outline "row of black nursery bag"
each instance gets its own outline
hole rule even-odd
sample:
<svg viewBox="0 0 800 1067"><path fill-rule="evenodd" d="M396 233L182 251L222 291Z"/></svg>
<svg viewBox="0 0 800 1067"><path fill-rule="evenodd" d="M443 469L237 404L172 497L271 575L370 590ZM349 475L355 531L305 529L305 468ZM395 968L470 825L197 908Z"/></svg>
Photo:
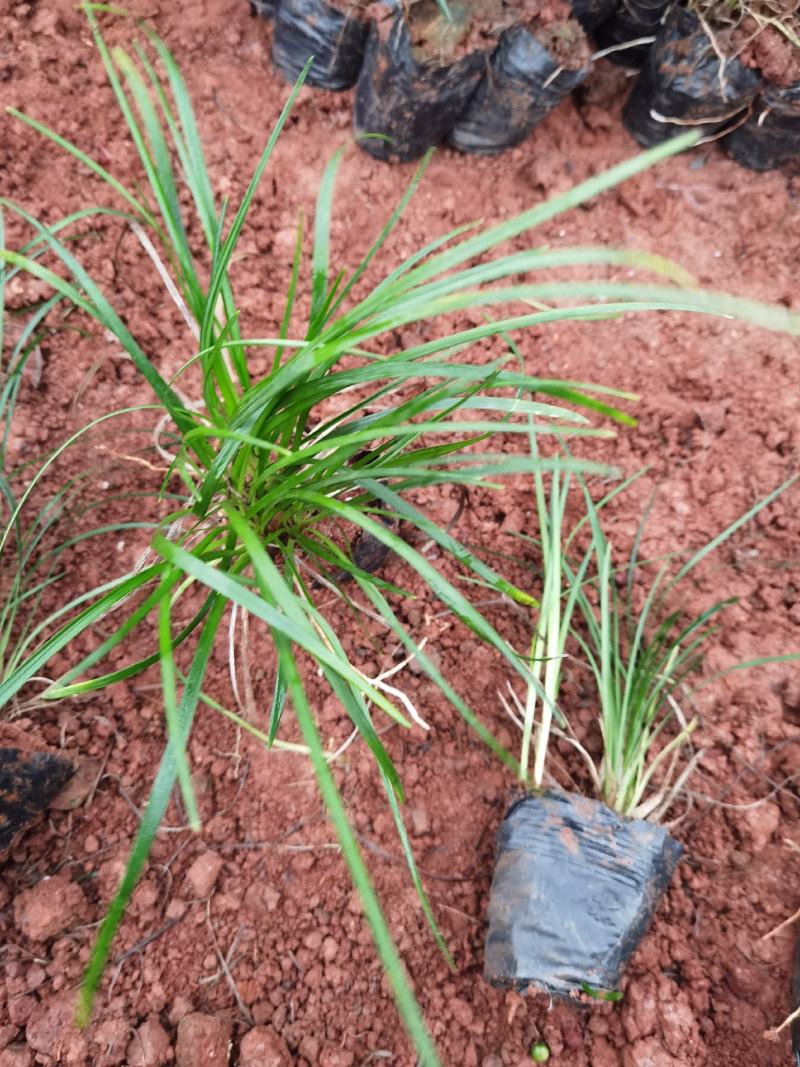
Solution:
<svg viewBox="0 0 800 1067"><path fill-rule="evenodd" d="M591 48L576 41L569 58L552 44L552 36L535 25L514 25L502 31L492 52L472 51L448 63L418 58L403 6L396 0L382 3L383 17L366 21L356 5L340 7L323 0L251 0L252 11L275 20L272 63L290 81L295 81L311 55L315 56L307 84L334 91L356 86L354 125L361 147L376 158L406 161L420 157L429 147L445 141L465 153L492 155L523 142L535 126L590 74ZM571 0L572 16L567 33L591 35L602 55L629 68L640 69L623 112L624 125L643 146L655 145L688 127L700 128L705 137L723 139L734 160L756 171L777 168L800 154L800 82L784 88L771 84L737 57L722 58L716 36L686 6L671 6L669 0Z"/></svg>

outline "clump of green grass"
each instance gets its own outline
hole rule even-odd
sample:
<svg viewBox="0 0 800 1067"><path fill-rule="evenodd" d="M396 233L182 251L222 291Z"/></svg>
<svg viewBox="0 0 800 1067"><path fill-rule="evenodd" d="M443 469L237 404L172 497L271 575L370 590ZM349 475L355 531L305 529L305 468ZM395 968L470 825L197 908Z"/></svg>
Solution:
<svg viewBox="0 0 800 1067"><path fill-rule="evenodd" d="M34 389L41 373L39 346L49 333L65 327L63 319L54 326L44 326L60 309L61 298L58 294L30 308L12 312L7 308L6 287L20 268L0 271L0 538L3 548L0 558L0 683L10 679L61 616L58 608L53 614L47 607L59 600L70 550L85 551L101 539L105 541L139 530L154 530L158 522L138 519L97 522L97 511L115 505L124 507L130 495L96 494L92 491L99 474L97 467L73 471L63 483L55 472L57 461L69 445L59 448L51 456L17 457L11 447L12 432L20 420L15 411L26 373ZM2 711L5 716L21 714L41 703L38 694L27 693L24 702L15 698L3 702ZM145 491L136 494L138 506L154 495ZM34 679L42 689L53 681L39 676ZM36 255L35 241L23 251ZM79 213L69 221L80 221L89 213ZM2 241L2 222L0 218L0 245Z"/></svg>
<svg viewBox="0 0 800 1067"><path fill-rule="evenodd" d="M623 571L628 577L623 591L618 589L611 545L603 531L586 486L585 497L591 526L597 596L596 604L582 584L577 600L586 635L575 629L582 655L590 667L598 690L604 756L593 772L602 801L624 816L662 821L700 760L701 753L687 754L687 747L699 721L685 716L681 706L687 682L701 668L710 641L719 628L725 608L735 601L731 598L718 599L698 613L686 615L681 591L692 572L708 556L799 480L795 475L765 497L695 553L673 573L670 561L662 562L646 592L642 608L635 610L635 576L642 569L637 553L642 527ZM778 656L757 658L737 665L734 670L799 659L799 652Z"/></svg>
<svg viewBox="0 0 800 1067"><path fill-rule="evenodd" d="M77 147L29 116L17 116L100 177L122 207L90 209L129 224L186 323L191 356L175 376L168 380L60 234L81 212L49 228L4 197L0 206L33 229L30 245L0 251L6 271L23 270L50 285L54 294L108 330L152 388L160 426L170 427L169 443L159 444L170 467L164 489L180 480L181 498L152 539L152 554L142 565L65 604L0 684L0 706L13 698L77 637L102 621L103 639L44 692L50 700L88 694L157 666L161 672L167 742L120 886L99 932L83 988L79 1018L87 1020L115 932L177 783L192 828L200 826L186 746L199 704L220 705L207 690L209 661L226 617L234 611L266 627L277 659L267 731L228 711L240 725L269 744L277 744L287 707L291 707L408 1032L426 1065L440 1062L403 971L335 783L297 663L301 652L313 660L375 759L423 908L443 949L402 823L402 783L374 724L377 715L409 727L410 706L353 664L316 601L312 575L345 573L472 728L515 770L517 765L403 625L391 604L403 591L360 567L330 533L341 521L376 539L417 572L450 611L498 653L527 685L532 673L457 586L383 520L397 518L425 534L474 581L524 605L533 601L415 507L409 495L420 486L495 484L519 470L596 471L594 464L470 449L508 434L592 435L591 416L631 421L617 406L622 393L532 376L514 368L512 354L478 366L457 357L476 341L563 319L585 320L659 308L729 315L798 333L798 319L785 309L698 291L684 271L658 257L597 247L563 249L540 245L498 255L499 247L694 142L692 133L640 156L510 220L483 229L463 228L437 238L367 287L368 272L423 177L424 163L372 246L353 272L332 269L329 233L341 150L335 153L322 179L314 220L310 269L311 308L301 337L289 336L303 279L302 230L287 274L285 311L273 337L249 337L243 332L230 269L251 205L301 82L291 93L236 211L214 195L191 102L179 69L163 43L151 33L130 52L107 47L94 16L100 5L85 6L92 32L147 180L146 191L126 185ZM515 280L536 271L576 265L636 268L661 277L659 282ZM449 332L436 322L463 309L509 308L496 322ZM381 340L423 322L430 340L381 355ZM132 634L150 638L150 653L109 670L106 660L125 651ZM253 353L269 352L268 372L255 375ZM182 187L191 193L191 212L180 209ZM191 241L190 232L202 233L202 248Z"/></svg>
<svg viewBox="0 0 800 1067"><path fill-rule="evenodd" d="M703 754L689 750L691 738L700 720L686 717L681 707L688 680L700 670L710 641L719 628L725 608L735 601L730 598L719 599L697 614L686 616L681 595L686 580L703 560L799 480L797 475L788 479L676 568L674 554L658 562L658 571L646 591L640 589L642 575L655 563L639 560L638 549L644 529L642 522L627 562L617 565L601 521L602 508L646 471L619 483L595 503L583 474L545 475L537 471L533 477L541 537L535 540L541 552L543 593L529 658L531 677L524 702L510 686L512 703L501 693L501 701L522 730L520 778L535 789L543 788L547 754L553 729L582 755L598 798L622 816L662 821L680 794ZM595 760L580 742L559 699L561 667L567 655L588 667L595 685L603 747L601 760ZM564 535L563 524L571 481L581 486L585 509L568 536ZM735 670L800 659L800 652L758 658L736 665ZM574 552L577 534L589 527L588 545L579 555ZM532 737L536 756L532 775L527 774L527 748ZM645 594L641 607L637 609L637 592ZM545 492L545 478L550 478L549 500ZM622 589L617 579L627 578Z"/></svg>

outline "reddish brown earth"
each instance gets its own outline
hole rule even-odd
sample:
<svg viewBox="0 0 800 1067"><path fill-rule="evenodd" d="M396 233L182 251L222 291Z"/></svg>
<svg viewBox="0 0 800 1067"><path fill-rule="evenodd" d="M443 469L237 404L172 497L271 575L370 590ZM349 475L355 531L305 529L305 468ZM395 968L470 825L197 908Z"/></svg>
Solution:
<svg viewBox="0 0 800 1067"><path fill-rule="evenodd" d="M156 678L149 675L90 700L35 710L17 723L41 740L87 761L68 798L11 850L0 886L4 996L0 1003L0 1065L217 1063L241 1064L347 1065L416 1062L400 1025L307 763L301 756L262 750L210 711L201 713L190 747L205 823L197 838L174 807L118 937L91 1027L81 1035L72 1026L74 997L98 922L116 885L164 736ZM514 782L419 676L406 670L400 678L432 728L384 735L406 786L413 843L435 910L460 969L450 976L424 925L370 758L355 743L335 771L407 967L447 1066L522 1067L532 1040L545 1038L557 1063L577 1067L764 1067L789 1063L788 1038L769 1045L761 1035L790 1012L792 931L760 939L800 905L799 817L800 683L796 669L774 666L712 683L695 696L705 754L685 819L676 830L687 853L655 923L627 970L622 1004L583 1009L497 993L480 978L493 839ZM652 488L660 489L644 546L646 554L699 545L798 467L798 342L729 322L662 314L531 331L519 342L531 371L639 391L638 427L590 450L629 473L648 463L650 474L608 513L615 545L627 548ZM688 265L704 283L797 306L800 184L791 173L749 174L712 145L661 166L547 227L551 244L600 241L658 251ZM619 122L623 75L600 68L580 102L568 102L522 147L496 160L474 160L441 151L382 260L387 264L462 221L504 218L635 151ZM236 199L288 90L268 68L270 28L249 17L245 0L191 0L176 6L135 0L131 7L152 19L184 67L198 108L216 188ZM135 162L82 20L69 0L5 7L0 20L0 99L46 120L124 177ZM693 583L689 606L698 609L720 594L740 597L704 670L709 675L741 659L800 646L799 517L796 491L739 532ZM240 249L240 303L250 332L275 330L299 208L310 209L325 161L349 136L350 96L303 92L279 146ZM149 398L131 367L99 333L61 330L44 340L39 370L27 379L12 447L17 460L39 453L96 413ZM187 356L179 320L123 226L106 225L80 243L81 253L165 373ZM47 220L108 197L80 167L4 116L0 146L4 193ZM423 592L404 614L503 741L517 742L496 697L504 671ZM350 151L344 163L333 231L333 257L349 265L366 248L412 172ZM474 491L456 529L461 539L520 551L510 532L532 529L531 492L521 479L501 494ZM147 540L139 531L71 561L76 590L129 568ZM111 493L150 478L123 438L97 437L91 454L104 465L97 490ZM393 662L394 648L376 624L340 609L340 630L357 661L369 674ZM307 681L326 742L338 745L348 734L341 710L311 674ZM581 732L591 741L592 695L576 665L567 671L566 694ZM256 706L267 707L271 683L269 652L255 633L251 645ZM225 649L218 649L209 683L218 699L231 704ZM10 288L12 308L42 296L40 286L21 281ZM456 501L419 493L418 502L435 516L452 514ZM493 616L522 645L526 621L502 610ZM394 560L385 573L413 588L414 579Z"/></svg>

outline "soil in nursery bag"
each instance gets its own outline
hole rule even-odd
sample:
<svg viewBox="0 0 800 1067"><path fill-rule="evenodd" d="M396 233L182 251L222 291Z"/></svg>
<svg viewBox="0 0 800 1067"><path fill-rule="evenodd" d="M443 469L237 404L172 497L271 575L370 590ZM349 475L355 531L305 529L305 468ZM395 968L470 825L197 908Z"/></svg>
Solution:
<svg viewBox="0 0 800 1067"><path fill-rule="evenodd" d="M368 30L368 25L357 5L337 6L322 0L276 0L272 56L273 65L290 82L296 81L310 57L314 56L314 62L306 78L307 84L329 90L342 90L353 86L357 80L363 59Z"/></svg>
<svg viewBox="0 0 800 1067"><path fill-rule="evenodd" d="M541 120L587 77L590 67L590 51L586 37L578 22L568 17L570 11L566 6L562 12L555 11L552 19L536 18L524 26L514 26L504 31L478 88L450 134L449 143L463 152L492 155L521 143Z"/></svg>
<svg viewBox="0 0 800 1067"><path fill-rule="evenodd" d="M600 49L614 49L608 53L607 58L615 64L635 69L641 68L651 48L651 42L628 46L630 42L657 35L669 4L669 0L619 0L612 13L596 30L595 38Z"/></svg>
<svg viewBox="0 0 800 1067"><path fill-rule="evenodd" d="M640 820L624 819L596 800L551 791L540 797L528 797L511 807L499 829L494 874L489 902L484 974L490 984L519 989L534 988L559 996L579 996L586 985L597 990L614 990L618 985L626 963L644 935L683 851L662 827Z"/></svg>
<svg viewBox="0 0 800 1067"><path fill-rule="evenodd" d="M408 19L399 6L376 5L377 17L370 30L363 67L357 85L354 118L355 131L362 148L376 158L406 161L421 157L427 149L445 140L478 86L496 42L493 31L501 32L517 20L511 8L500 2L464 4L450 0L451 23L447 22L433 0L423 0L410 8Z"/></svg>
<svg viewBox="0 0 800 1067"><path fill-rule="evenodd" d="M50 803L74 773L75 767L69 759L29 740L25 731L10 724L0 724L0 853L8 848L17 834L28 826Z"/></svg>
<svg viewBox="0 0 800 1067"><path fill-rule="evenodd" d="M725 140L725 146L733 159L740 164L752 170L763 171L779 168L794 158L800 156L800 83L784 90L774 86L768 86L757 101L747 121L734 130Z"/></svg>
<svg viewBox="0 0 800 1067"><path fill-rule="evenodd" d="M627 130L644 146L655 145L691 127L701 130L705 136L715 135L733 122L753 101L761 84L761 76L737 58L726 59L723 72L718 50L730 45L730 36L723 30L712 40L695 15L688 10L677 8L669 13L623 108L623 121Z"/></svg>

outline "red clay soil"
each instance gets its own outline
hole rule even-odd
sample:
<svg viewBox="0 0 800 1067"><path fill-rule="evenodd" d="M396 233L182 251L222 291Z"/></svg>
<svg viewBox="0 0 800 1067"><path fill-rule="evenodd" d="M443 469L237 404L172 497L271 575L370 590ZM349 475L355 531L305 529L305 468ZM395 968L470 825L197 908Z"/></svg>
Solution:
<svg viewBox="0 0 800 1067"><path fill-rule="evenodd" d="M11 850L0 886L4 996L0 1005L0 1064L221 1064L231 1064L415 1065L308 765L301 755L264 751L211 711L202 711L189 747L204 818L202 834L193 837L174 806L122 927L89 1029L80 1034L72 1026L74 997L100 919L116 885L163 742L163 715L155 674L88 700L35 710L16 724L85 764L69 795ZM769 1044L762 1035L791 1012L792 930L762 938L800 906L800 683L797 670L778 665L714 682L694 697L704 761L677 813L686 854L655 922L627 970L622 1003L583 1008L498 993L482 980L482 944L494 837L514 782L421 677L407 669L398 678L432 728L383 735L408 791L408 820L419 865L459 971L449 975L423 922L369 753L356 742L336 766L336 775L418 996L447 1067L522 1067L532 1040L547 1040L554 1064L576 1067L784 1067L789 1061L788 1037ZM661 314L529 331L518 340L530 372L593 381L639 392L638 426L587 450L630 473L649 463L650 473L608 511L614 545L627 549L652 489L660 487L643 548L646 555L700 545L797 468L800 445L798 342L731 322ZM548 226L544 238L553 245L598 242L657 251L683 262L706 284L798 306L800 183L790 172L751 175L711 145L659 167ZM472 159L441 151L382 259L387 265L460 222L506 217L636 151L619 122L625 75L600 67L583 97L560 108L525 145L497 159ZM270 27L250 17L245 0L191 0L179 5L134 0L130 7L151 19L183 66L196 101L217 190L237 198L288 90L269 67ZM69 0L6 6L0 21L0 102L25 107L121 175L136 173L134 158L82 18ZM709 676L737 661L800 647L800 509L795 491L740 531L694 581L687 604L696 610L722 594L740 598L703 670ZM349 140L351 96L303 91L257 200L238 263L242 313L251 336L275 331L300 207L309 210L329 153ZM133 369L99 331L56 331L41 344L41 362L26 380L12 447L15 459L36 455L99 412L149 399ZM81 240L80 252L166 374L187 358L182 326L130 233L114 222ZM0 141L4 193L47 221L109 197L82 168L6 116ZM403 615L506 745L518 742L495 694L506 680L499 664L422 590ZM333 230L333 261L351 265L372 239L413 170L387 166L352 149L343 166ZM455 530L460 538L521 555L513 531L534 532L530 489L521 478L502 492L473 491ZM70 562L75 590L131 568L147 539L135 531ZM339 608L339 628L352 655L369 675L395 663L396 649L376 624ZM114 495L149 474L122 437L95 438L92 455L104 465L97 491ZM590 688L579 665L569 665L565 691L580 733L596 749ZM311 673L307 683L326 743L339 745L350 729L340 708ZM253 690L262 725L272 684L268 647L252 629ZM215 696L233 707L224 648L217 650L209 683ZM503 607L492 615L522 647L527 621ZM9 288L12 309L42 296L41 286L19 279ZM419 493L416 501L436 517L453 514L457 500ZM385 574L413 589L415 579L394 559ZM62 656L47 669L53 677L71 661ZM123 42L131 27L115 25L110 36Z"/></svg>

